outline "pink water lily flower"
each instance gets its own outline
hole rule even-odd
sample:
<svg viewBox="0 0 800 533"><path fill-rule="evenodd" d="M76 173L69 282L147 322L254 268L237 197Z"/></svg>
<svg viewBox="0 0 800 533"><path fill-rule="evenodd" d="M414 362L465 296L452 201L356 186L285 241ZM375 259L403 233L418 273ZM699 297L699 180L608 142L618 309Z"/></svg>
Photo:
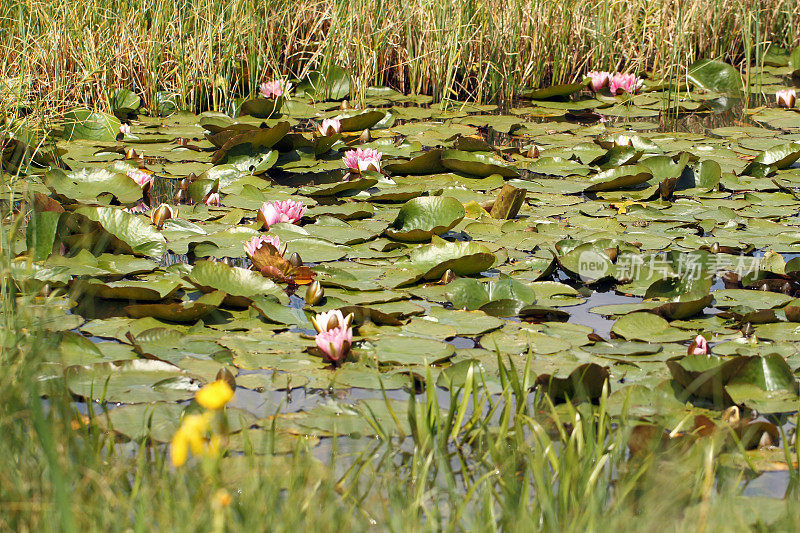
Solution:
<svg viewBox="0 0 800 533"><path fill-rule="evenodd" d="M208 195L208 196L205 200L205 204L208 206L213 206L217 207L221 206L221 202L220 197L218 193L212 193Z"/></svg>
<svg viewBox="0 0 800 533"><path fill-rule="evenodd" d="M593 92L597 92L604 87L608 86L612 75L610 72L602 71L591 71L587 73L586 77L591 78L591 82L589 86Z"/></svg>
<svg viewBox="0 0 800 533"><path fill-rule="evenodd" d="M242 245L247 255L252 258L259 249L266 243L270 244L276 248L280 253L281 247L280 239L276 236L268 235L259 235L254 237Z"/></svg>
<svg viewBox="0 0 800 533"><path fill-rule="evenodd" d="M365 149L357 148L359 149L347 151L342 159L345 164L351 173L359 174L364 171L373 171L380 172L380 161L383 154L374 149L367 148Z"/></svg>
<svg viewBox="0 0 800 533"><path fill-rule="evenodd" d="M133 214L145 213L149 208L149 207L146 203L142 202L138 205L133 207L122 209L126 212Z"/></svg>
<svg viewBox="0 0 800 533"><path fill-rule="evenodd" d="M138 185L144 189L146 185L150 184L153 179L153 175L147 172L141 171L143 170L132 170L127 172L128 177L134 180Z"/></svg>
<svg viewBox="0 0 800 533"><path fill-rule="evenodd" d="M327 119L326 117L318 128L319 133L323 136L331 136L335 134L341 132L341 124L340 120L336 119Z"/></svg>
<svg viewBox="0 0 800 533"><path fill-rule="evenodd" d="M706 339L702 336L698 334L694 340L689 347L687 351L689 355L708 355L708 343Z"/></svg>
<svg viewBox="0 0 800 533"><path fill-rule="evenodd" d="M781 107L789 108L793 108L797 97L797 92L793 89L784 89L776 92L776 96L777 104Z"/></svg>
<svg viewBox="0 0 800 533"><path fill-rule="evenodd" d="M120 125L119 130L123 135L130 134L131 132L131 128L129 124L124 124L124 123Z"/></svg>
<svg viewBox="0 0 800 533"><path fill-rule="evenodd" d="M283 95L287 95L292 87L291 83L281 79L276 79L261 84L259 88L259 95L265 98L276 98Z"/></svg>
<svg viewBox="0 0 800 533"><path fill-rule="evenodd" d="M345 359L349 353L353 336L351 327L336 327L318 333L315 338L317 346L322 352L326 360L336 365Z"/></svg>
<svg viewBox="0 0 800 533"><path fill-rule="evenodd" d="M617 95L621 90L629 94L633 94L639 90L643 84L643 80L632 74L615 73L610 79L609 84L610 91L612 95Z"/></svg>
<svg viewBox="0 0 800 533"><path fill-rule="evenodd" d="M288 200L264 203L258 212L257 219L261 221L263 225L267 227L280 222L289 223L293 224L301 220L307 208L300 201Z"/></svg>

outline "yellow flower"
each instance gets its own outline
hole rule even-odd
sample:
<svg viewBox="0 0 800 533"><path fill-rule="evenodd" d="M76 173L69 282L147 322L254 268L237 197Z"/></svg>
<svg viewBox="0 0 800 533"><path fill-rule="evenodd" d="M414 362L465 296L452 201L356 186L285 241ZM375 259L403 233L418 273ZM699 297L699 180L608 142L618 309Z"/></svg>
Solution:
<svg viewBox="0 0 800 533"><path fill-rule="evenodd" d="M610 205L618 209L618 214L625 214L628 207L634 205L645 206L643 203L637 202L629 200L625 200L624 202L613 203Z"/></svg>
<svg viewBox="0 0 800 533"><path fill-rule="evenodd" d="M201 406L207 409L216 410L223 408L229 402L235 393L228 383L222 380L218 380L201 388L196 394L195 399Z"/></svg>
<svg viewBox="0 0 800 533"><path fill-rule="evenodd" d="M223 508L229 506L232 502L232 496L227 490L223 489L219 489L214 496L214 506L218 508Z"/></svg>
<svg viewBox="0 0 800 533"><path fill-rule="evenodd" d="M193 455L199 455L204 454L206 446L205 436L209 429L213 414L209 412L201 414L187 415L173 437L170 448L172 464L177 467L182 466L186 462L190 449ZM219 447L218 442L215 446L217 450Z"/></svg>

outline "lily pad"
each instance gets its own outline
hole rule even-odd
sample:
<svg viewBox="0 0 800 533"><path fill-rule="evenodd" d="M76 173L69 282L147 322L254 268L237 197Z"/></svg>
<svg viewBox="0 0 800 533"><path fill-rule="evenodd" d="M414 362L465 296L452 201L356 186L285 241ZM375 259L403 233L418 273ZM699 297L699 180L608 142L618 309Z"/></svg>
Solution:
<svg viewBox="0 0 800 533"><path fill-rule="evenodd" d="M411 242L421 242L428 241L434 235L440 235L456 226L465 216L464 206L457 200L450 197L419 197L406 202L400 210L392 225L386 231L387 235L394 239Z"/></svg>

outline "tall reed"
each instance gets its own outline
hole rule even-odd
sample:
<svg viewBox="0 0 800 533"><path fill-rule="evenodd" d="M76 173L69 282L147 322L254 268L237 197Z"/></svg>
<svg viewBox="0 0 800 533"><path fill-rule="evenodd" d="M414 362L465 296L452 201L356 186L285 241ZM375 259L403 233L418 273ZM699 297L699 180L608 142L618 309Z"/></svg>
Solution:
<svg viewBox="0 0 800 533"><path fill-rule="evenodd" d="M0 7L0 80L15 78L23 85L22 100L40 99L53 111L76 105L105 108L107 89L118 86L136 91L152 109L161 95L177 94L184 109L226 109L231 99L253 93L263 79L278 76L302 77L311 70L340 65L352 73L356 82L355 97L368 85L389 85L406 92L432 95L437 99L456 97L485 101L508 98L521 88L570 81L590 69L620 69L653 72L656 76L679 70L697 58L718 57L744 67L760 63L766 46L794 47L800 44L800 3L789 0L518 0L434 0L372 0L361 2L342 0L232 0L226 3L212 0L133 0L54 2L50 0L6 0Z"/></svg>

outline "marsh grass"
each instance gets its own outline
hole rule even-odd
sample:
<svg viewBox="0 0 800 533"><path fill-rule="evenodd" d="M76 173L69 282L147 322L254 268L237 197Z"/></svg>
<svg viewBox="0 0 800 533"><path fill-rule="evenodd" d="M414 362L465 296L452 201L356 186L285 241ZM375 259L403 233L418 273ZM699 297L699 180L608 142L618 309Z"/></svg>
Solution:
<svg viewBox="0 0 800 533"><path fill-rule="evenodd" d="M343 0L232 0L226 3L212 0L77 0L73 2L53 2L49 0L7 0L0 5L0 80L17 79L23 103L41 99L45 109L54 111L76 105L104 108L110 87L125 87L141 95L147 108L154 109L160 94L177 95L182 107L189 110L225 109L233 98L254 93L259 82L275 76L303 77L311 70L340 65L352 73L356 81L354 98L368 85L388 85L409 93L433 95L436 99L457 98L487 101L508 98L520 89L573 80L590 69L624 69L657 75L680 75L694 59L713 57L733 62L749 74L751 65L757 68L769 46L791 47L800 44L800 4L791 0L509 0L480 1L476 0L373 0L362 2Z"/></svg>

